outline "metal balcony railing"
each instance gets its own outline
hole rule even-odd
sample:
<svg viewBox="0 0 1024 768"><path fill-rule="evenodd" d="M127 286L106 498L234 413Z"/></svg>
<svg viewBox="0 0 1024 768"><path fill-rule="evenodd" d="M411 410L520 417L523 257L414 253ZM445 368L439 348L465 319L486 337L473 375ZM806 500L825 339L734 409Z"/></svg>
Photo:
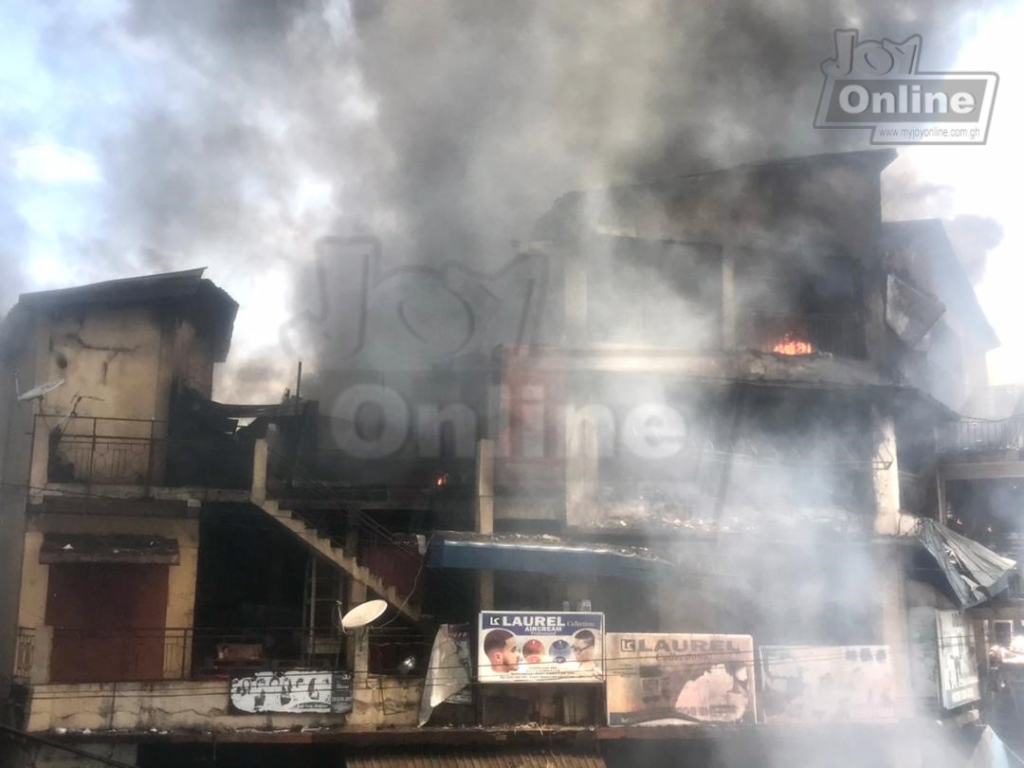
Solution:
<svg viewBox="0 0 1024 768"><path fill-rule="evenodd" d="M310 668L328 670L344 668L345 658L344 636L332 628L259 628L238 629L186 628L107 630L48 628L44 632L19 627L14 678L25 681L42 678L54 683L92 683L191 679L238 676L250 672ZM36 661L44 657L49 659L48 673L33 673ZM39 648L41 642L50 643L50 648Z"/></svg>
<svg viewBox="0 0 1024 768"><path fill-rule="evenodd" d="M863 326L856 314L782 314L755 312L749 314L739 322L737 337L739 347L755 349L761 352L797 356L821 352L852 358L863 358L865 354Z"/></svg>
<svg viewBox="0 0 1024 768"><path fill-rule="evenodd" d="M1024 415L999 420L965 419L946 425L939 430L937 441L937 448L940 454L947 456L960 453L1018 452L1024 449Z"/></svg>
<svg viewBox="0 0 1024 768"><path fill-rule="evenodd" d="M187 439L169 436L167 422L132 419L84 417L61 418L40 415L36 417L35 436L38 445L45 447L46 480L51 483L70 483L151 486L194 486L239 489L250 488L252 478L253 446L249 443L219 436L206 439Z"/></svg>
<svg viewBox="0 0 1024 768"><path fill-rule="evenodd" d="M21 681L26 681L30 678L34 662L35 638L35 629L19 627L17 633L14 672L14 679Z"/></svg>

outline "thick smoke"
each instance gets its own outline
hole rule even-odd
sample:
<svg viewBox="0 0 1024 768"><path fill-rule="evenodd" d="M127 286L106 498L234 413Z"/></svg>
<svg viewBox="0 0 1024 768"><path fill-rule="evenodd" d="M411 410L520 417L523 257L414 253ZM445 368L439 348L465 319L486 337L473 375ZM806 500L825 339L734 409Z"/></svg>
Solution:
<svg viewBox="0 0 1024 768"><path fill-rule="evenodd" d="M383 239L388 259L432 263L452 259L471 264L498 264L510 256L509 241L527 235L534 220L564 191L662 177L782 156L864 147L863 134L810 128L821 84L820 62L830 55L833 29L857 26L866 38L924 36L924 64L935 70L951 64L974 19L973 5L870 1L822 4L725 2L713 4L555 2L277 2L156 0L89 13L58 5L35 17L40 62L54 80L76 84L56 94L69 100L64 140L97 154L103 182L91 222L61 244L77 278L89 279L208 263L212 276L243 301L235 361L279 353L266 296L279 314L302 310L310 300L295 280L312 259L314 239L323 234L373 234ZM294 361L283 361L262 390L232 387L229 366L224 396L277 395ZM4 234L17 230L17 216L9 211Z"/></svg>

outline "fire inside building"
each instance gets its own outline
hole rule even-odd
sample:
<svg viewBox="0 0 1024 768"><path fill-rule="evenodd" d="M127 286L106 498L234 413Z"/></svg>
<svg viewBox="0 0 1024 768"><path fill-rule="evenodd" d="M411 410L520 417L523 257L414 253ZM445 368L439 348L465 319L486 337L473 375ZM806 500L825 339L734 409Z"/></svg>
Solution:
<svg viewBox="0 0 1024 768"><path fill-rule="evenodd" d="M315 310L282 333L320 338L316 364L278 403L232 405L213 399L214 367L227 358L238 304L197 269L23 295L0 327L2 444L0 621L4 759L12 765L305 766L962 765L1022 730L1024 608L1017 569L1024 442L1014 394L986 387L985 354L999 345L940 221L882 222L879 176L895 153L883 150L794 159L642 185L563 195L503 270L386 271L374 240L324 240L320 298L340 317L333 334L317 333Z"/></svg>

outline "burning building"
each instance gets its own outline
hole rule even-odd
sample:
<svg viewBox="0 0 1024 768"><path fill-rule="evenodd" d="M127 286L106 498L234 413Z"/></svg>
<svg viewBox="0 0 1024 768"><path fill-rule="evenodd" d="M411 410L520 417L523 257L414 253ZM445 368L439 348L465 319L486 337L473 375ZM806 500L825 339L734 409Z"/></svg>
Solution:
<svg viewBox="0 0 1024 768"><path fill-rule="evenodd" d="M998 343L938 222L883 223L878 176L895 154L873 151L793 159L647 184L565 195L545 214L507 267L489 275L451 264L441 271L385 269L373 239L324 241L320 298L338 313L314 374L276 405L228 405L211 400L213 365L226 356L236 305L199 273L180 273L24 296L4 324L3 354L20 379L5 382L3 661L22 755L56 762L57 748L34 739L80 744L144 766L279 760L284 764L406 765L443 751L447 764L512 758L522 765L758 764L763 754L877 767L934 756L980 705L990 601L1007 590L1015 562L978 542L977 527L948 524L964 507L952 485L971 472L944 436L966 428L960 414L984 383L984 353ZM377 597L387 611L346 632L340 617ZM302 334L327 314L313 312L286 331Z"/></svg>

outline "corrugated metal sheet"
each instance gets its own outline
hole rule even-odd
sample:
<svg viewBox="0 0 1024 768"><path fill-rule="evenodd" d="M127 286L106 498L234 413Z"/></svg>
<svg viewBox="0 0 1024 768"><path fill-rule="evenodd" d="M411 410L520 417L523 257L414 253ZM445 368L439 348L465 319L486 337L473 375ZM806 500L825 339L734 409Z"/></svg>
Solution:
<svg viewBox="0 0 1024 768"><path fill-rule="evenodd" d="M934 520L924 519L920 521L917 536L922 545L935 559L946 578L953 594L961 608L969 608L984 602L1008 587L1008 576L1016 564L1014 560L1000 556L979 543L957 533Z"/></svg>
<svg viewBox="0 0 1024 768"><path fill-rule="evenodd" d="M445 749L440 748L408 750L382 751L376 750L360 755L349 755L346 760L347 768L606 768L603 758L595 752L580 752L519 748L497 749L462 748L453 746Z"/></svg>

